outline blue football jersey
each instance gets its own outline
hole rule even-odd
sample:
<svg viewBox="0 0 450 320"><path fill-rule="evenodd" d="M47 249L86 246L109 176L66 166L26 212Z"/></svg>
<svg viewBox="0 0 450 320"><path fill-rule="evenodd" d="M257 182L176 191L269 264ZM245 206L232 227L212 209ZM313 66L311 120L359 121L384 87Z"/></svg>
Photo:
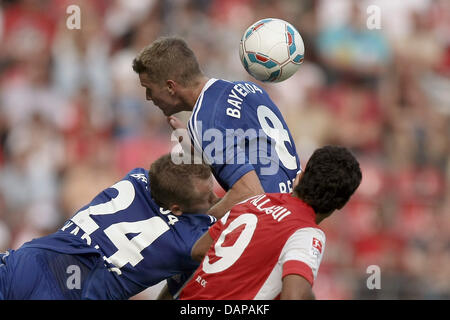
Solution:
<svg viewBox="0 0 450 320"><path fill-rule="evenodd" d="M24 247L44 248L67 254L77 254L99 252L108 273L101 272L98 277L90 277L89 282L82 298L99 299L126 299L165 279L181 273L191 272L199 266L191 257L191 248L199 237L217 220L213 217L205 214L186 214L176 216L158 206L151 197L148 170L137 168L127 174L125 178L98 194L89 204L82 208L57 232L46 237L36 239L24 245Z"/></svg>
<svg viewBox="0 0 450 320"><path fill-rule="evenodd" d="M254 83L241 81L233 82L215 79L210 79L203 89L198 99L188 122L188 132L196 151L201 152L204 160L211 165L214 175L223 188L227 191L241 176L254 169L266 193L291 192L293 181L300 170L300 163L292 136L281 113L264 89Z"/></svg>

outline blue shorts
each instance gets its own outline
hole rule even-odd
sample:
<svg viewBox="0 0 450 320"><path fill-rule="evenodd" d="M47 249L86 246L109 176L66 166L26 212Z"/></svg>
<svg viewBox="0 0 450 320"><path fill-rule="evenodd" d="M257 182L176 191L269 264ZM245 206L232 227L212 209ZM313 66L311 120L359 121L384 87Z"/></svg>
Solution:
<svg viewBox="0 0 450 320"><path fill-rule="evenodd" d="M13 300L55 300L82 299L84 284L89 277L92 270L97 266L100 259L98 255L94 254L75 255L59 253L54 251L40 248L21 248L17 250L10 250L6 253L0 254L0 299Z"/></svg>

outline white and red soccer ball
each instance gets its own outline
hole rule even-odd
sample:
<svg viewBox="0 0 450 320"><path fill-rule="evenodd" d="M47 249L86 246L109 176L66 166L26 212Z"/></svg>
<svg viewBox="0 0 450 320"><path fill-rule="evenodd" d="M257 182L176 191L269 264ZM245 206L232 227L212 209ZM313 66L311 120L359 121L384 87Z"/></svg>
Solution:
<svg viewBox="0 0 450 320"><path fill-rule="evenodd" d="M240 58L243 65L247 72L257 80L271 82L280 82L287 79L297 71L304 58L304 44L300 34L292 25L285 21L273 18L268 18L257 21L245 31L240 43L239 50Z"/></svg>

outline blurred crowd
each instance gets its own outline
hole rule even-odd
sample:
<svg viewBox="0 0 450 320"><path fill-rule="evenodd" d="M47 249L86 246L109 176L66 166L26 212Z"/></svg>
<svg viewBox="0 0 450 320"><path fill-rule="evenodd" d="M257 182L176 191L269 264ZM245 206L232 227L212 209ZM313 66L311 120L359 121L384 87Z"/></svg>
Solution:
<svg viewBox="0 0 450 320"><path fill-rule="evenodd" d="M277 84L262 84L283 113L293 135L303 167L315 148L328 144L348 146L360 160L363 173L362 184L348 205L322 224L327 237L326 252L314 288L317 299L450 299L450 0L360 0L282 0L2 0L0 9L0 251L18 247L26 241L52 232L103 189L111 185L134 167L148 168L151 162L172 148L171 131L162 112L145 99L145 93L131 67L133 58L142 48L161 35L178 35L184 38L196 53L204 73L210 77L253 81L241 65L238 54L239 41L245 29L260 18L275 17L291 22L300 32L305 44L305 61L296 74L288 80ZM81 29L69 29L67 7L74 4L81 8ZM381 273L381 288L370 290L367 285L371 265L379 266ZM373 11L367 10L370 5L378 6L381 20L377 28L369 28L367 22ZM143 294L135 298L148 298L153 296ZM186 120L190 115L183 113L180 117Z"/></svg>

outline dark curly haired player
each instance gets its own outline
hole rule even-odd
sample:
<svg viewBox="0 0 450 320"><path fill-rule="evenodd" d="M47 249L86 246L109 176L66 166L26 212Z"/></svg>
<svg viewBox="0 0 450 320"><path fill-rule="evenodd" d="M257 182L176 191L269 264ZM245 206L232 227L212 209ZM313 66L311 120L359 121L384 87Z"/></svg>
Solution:
<svg viewBox="0 0 450 320"><path fill-rule="evenodd" d="M214 299L218 300L249 299L314 299L312 288L325 248L325 235L318 225L324 219L345 205L360 184L362 176L358 162L347 149L335 146L326 146L315 151L309 160L304 171L296 179L293 194L268 193L253 197L235 206L203 236L195 244L192 253L194 259L203 260L199 268L180 294L180 299Z"/></svg>

